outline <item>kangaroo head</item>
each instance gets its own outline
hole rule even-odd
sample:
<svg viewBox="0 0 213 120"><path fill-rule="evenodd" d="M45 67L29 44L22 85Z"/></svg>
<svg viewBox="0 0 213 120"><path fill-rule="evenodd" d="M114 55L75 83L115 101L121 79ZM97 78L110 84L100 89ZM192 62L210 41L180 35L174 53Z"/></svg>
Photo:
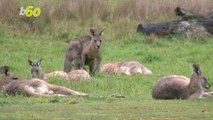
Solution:
<svg viewBox="0 0 213 120"><path fill-rule="evenodd" d="M43 74L42 70L40 66L42 61L42 59L41 59L36 63L34 63L30 60L28 60L28 62L31 67L31 72L32 78L38 78L43 79L42 76L43 78L42 74Z"/></svg>
<svg viewBox="0 0 213 120"><path fill-rule="evenodd" d="M201 72L200 67L198 64L193 64L193 72L194 72L192 76L192 78L196 79L201 86L207 89L208 89L212 86L208 83L208 81L205 76L203 76Z"/></svg>
<svg viewBox="0 0 213 120"><path fill-rule="evenodd" d="M0 85L1 83L0 87L0 89L2 85L5 85L9 83L14 80L18 80L18 78L15 74L9 73L9 67L7 66L3 66L1 67L0 68L0 73L3 75L0 79L0 83L1 81Z"/></svg>
<svg viewBox="0 0 213 120"><path fill-rule="evenodd" d="M8 75L9 67L7 66L4 66L0 67L0 73L3 74L7 76Z"/></svg>
<svg viewBox="0 0 213 120"><path fill-rule="evenodd" d="M104 29L100 32L97 34L96 34L94 29L90 29L90 33L92 38L92 42L95 44L93 44L95 48L99 49L101 46L102 39L101 38L102 34L104 30Z"/></svg>

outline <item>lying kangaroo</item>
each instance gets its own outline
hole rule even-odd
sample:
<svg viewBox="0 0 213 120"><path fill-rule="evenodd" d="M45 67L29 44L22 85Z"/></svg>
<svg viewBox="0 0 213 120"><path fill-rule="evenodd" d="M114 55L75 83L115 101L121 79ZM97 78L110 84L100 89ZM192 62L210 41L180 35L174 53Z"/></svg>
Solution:
<svg viewBox="0 0 213 120"><path fill-rule="evenodd" d="M48 82L39 79L23 80L18 79L16 76L10 73L7 72L10 70L5 70L4 76L1 77L0 84L0 90L6 95L21 95L30 97L31 96L87 96L87 94L71 90L65 87L60 86L47 83Z"/></svg>
<svg viewBox="0 0 213 120"><path fill-rule="evenodd" d="M17 95L21 95L30 97L31 96L87 96L88 94L75 91L72 90L65 87L60 86L52 84L50 84L43 80L37 79L32 79L30 80L16 80L12 81L4 86L3 89L3 93L7 95L13 95L11 96Z"/></svg>
<svg viewBox="0 0 213 120"><path fill-rule="evenodd" d="M204 88L208 89L209 87L210 89L210 85L207 80L201 73L199 65L193 65L193 73L190 80L187 78L183 76L179 76L173 75L167 76L160 79L153 88L152 91L152 97L155 99L188 99L205 98L211 96L209 93L205 93L203 89Z"/></svg>
<svg viewBox="0 0 213 120"><path fill-rule="evenodd" d="M85 36L78 38L73 41L71 41L65 55L64 68L64 72L69 72L72 70L72 66L74 66L78 68L76 69L80 69L85 66L83 65L88 65L89 67L89 73L90 75L94 75L96 71L99 67L102 59L101 48L101 44L102 40L101 37L104 30L104 29L100 32L97 35L93 29L90 29L90 34L92 35Z"/></svg>
<svg viewBox="0 0 213 120"><path fill-rule="evenodd" d="M127 61L129 62L125 62L120 66L122 67L126 67L130 68L130 71L131 75L134 74L138 73L141 74L148 75L152 75L153 74L152 71L147 68L141 64L137 61Z"/></svg>
<svg viewBox="0 0 213 120"><path fill-rule="evenodd" d="M138 74L152 75L152 74L151 70L150 70L141 64L137 61L129 61L127 62L114 62L101 65L100 70L100 72L103 72L111 74L122 74L130 76L131 75L139 73Z"/></svg>
<svg viewBox="0 0 213 120"><path fill-rule="evenodd" d="M131 75L130 70L128 67L122 67L121 69L121 65L124 63L122 62L111 62L113 63L102 64L100 67L100 72L102 72L110 74L117 74L122 75L122 74L130 76Z"/></svg>
<svg viewBox="0 0 213 120"><path fill-rule="evenodd" d="M0 67L0 72L1 76L0 81L0 91L2 91L4 85L8 84L9 83L14 80L18 80L17 76L11 73L9 73L9 67L7 66L2 66L4 67Z"/></svg>
<svg viewBox="0 0 213 120"><path fill-rule="evenodd" d="M68 81L81 80L86 80L90 79L90 76L88 72L84 70L74 70L72 71L68 73L67 73L63 71L55 71L48 73L45 74L45 77L46 79L52 77L59 77Z"/></svg>
<svg viewBox="0 0 213 120"><path fill-rule="evenodd" d="M9 67L7 66L1 66L0 69L0 74L7 75L9 70Z"/></svg>
<svg viewBox="0 0 213 120"><path fill-rule="evenodd" d="M31 67L31 72L32 78L35 78L44 79L44 75L42 70L40 66L42 61L42 59L41 59L36 63L35 63L30 60L28 60L28 62Z"/></svg>
<svg viewBox="0 0 213 120"><path fill-rule="evenodd" d="M45 80L51 77L59 77L66 80L70 81L77 80L85 80L90 79L90 76L88 72L84 70L74 70L68 73L67 73L63 71L55 71L47 73L43 73L41 66L40 67L42 59L40 59L36 64L34 63L30 60L28 60L28 61L31 66L31 70L32 78L36 78Z"/></svg>

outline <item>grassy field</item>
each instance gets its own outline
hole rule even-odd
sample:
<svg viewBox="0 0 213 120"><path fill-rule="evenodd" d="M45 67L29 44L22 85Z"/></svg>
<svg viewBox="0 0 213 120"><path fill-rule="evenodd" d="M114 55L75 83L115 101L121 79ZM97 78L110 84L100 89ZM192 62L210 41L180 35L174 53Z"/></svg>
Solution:
<svg viewBox="0 0 213 120"><path fill-rule="evenodd" d="M27 61L29 58L35 62L43 57L42 67L44 72L48 72L56 70L63 70L64 58L65 51L68 46L68 42L72 39L89 33L89 28L95 28L100 29L104 27L106 28L103 35L102 49L103 55L102 63L107 63L113 61L121 61L136 60L152 70L153 76L136 75L132 77L111 75L97 73L91 80L87 81L67 82L58 78L47 79L49 83L65 86L71 89L87 93L92 96L84 98L34 97L29 98L21 96L7 97L0 93L0 120L22 120L26 119L39 120L47 119L60 120L70 119L76 120L80 119L91 120L99 119L126 120L141 120L145 119L162 120L172 119L177 120L192 120L190 119L211 120L213 117L213 99L191 100L169 100L165 101L157 100L153 100L151 96L151 89L158 79L164 76L174 74L190 77L192 72L192 64L196 63L200 64L202 72L213 86L213 71L212 67L213 63L213 38L201 37L194 36L189 39L179 35L175 35L157 39L153 41L148 37L136 33L136 28L139 23L145 23L174 20L175 18L173 11L176 6L186 7L201 14L206 14L212 10L213 0L189 0L187 1L173 0L143 0L119 0L115 1L111 0L65 0L61 2L54 0L50 2L44 1L37 1L42 10L42 15L38 18L28 18L19 16L17 10L23 3L17 3L12 0L0 0L0 66L7 65L11 68L11 72L16 74L20 78L30 78L30 67ZM125 96L125 98L118 98L112 97L112 95ZM213 91L213 87L211 89L207 91ZM31 0L28 2L35 2Z"/></svg>
<svg viewBox="0 0 213 120"><path fill-rule="evenodd" d="M204 74L209 80L210 84L213 84L212 65L212 57L213 51L212 47L213 39L209 38L205 41L200 41L184 39L180 36L174 36L170 38L162 38L152 43L147 43L147 38L143 36L134 34L131 38L127 36L118 41L109 40L107 30L103 37L103 44L102 48L103 52L103 63L114 61L138 60L153 71L154 75L150 76L136 75L131 77L123 76L115 76L97 73L90 81L68 82L56 78L47 80L48 82L68 87L74 90L85 92L94 96L83 98L60 98L56 97L50 98L43 98L39 97L33 98L28 98L20 96L14 97L6 97L1 94L0 97L0 107L1 105L0 119L46 119L50 118L57 119L211 119L213 116L212 99L206 100L196 100L180 101L176 100L172 101L159 101L151 99L151 89L155 82L162 76L174 74L190 77L193 63L199 63ZM31 37L27 36L17 37L11 37L3 34L0 39L0 56L1 65L7 65L11 67L11 72L15 73L21 78L30 78L30 68L27 62L27 58L36 61L40 58L44 59L42 65L43 71L63 70L64 53L67 46L66 41L46 39L42 39L38 37ZM125 96L125 98L115 98L111 97L112 94Z"/></svg>

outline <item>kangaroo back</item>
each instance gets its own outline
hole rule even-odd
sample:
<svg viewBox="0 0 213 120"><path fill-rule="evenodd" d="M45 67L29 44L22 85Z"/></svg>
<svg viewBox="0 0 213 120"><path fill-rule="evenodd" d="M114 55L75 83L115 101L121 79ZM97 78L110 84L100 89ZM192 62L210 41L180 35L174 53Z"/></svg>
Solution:
<svg viewBox="0 0 213 120"><path fill-rule="evenodd" d="M158 80L154 87L152 89L152 97L155 99L186 99L187 97L187 95L186 90L185 90L190 81L189 79L183 76L175 75L170 75L168 76L162 77L162 78Z"/></svg>
<svg viewBox="0 0 213 120"><path fill-rule="evenodd" d="M80 40L73 40L75 41L71 41L65 55L64 66L64 70L65 72L69 72L73 69L81 69L83 65L81 56L83 48L83 45L82 45Z"/></svg>
<svg viewBox="0 0 213 120"><path fill-rule="evenodd" d="M133 74L137 74L152 75L153 74L152 71L147 68L141 64L137 61L127 61L129 62L125 62L121 65L124 66L125 66L129 68L130 69L130 73Z"/></svg>
<svg viewBox="0 0 213 120"><path fill-rule="evenodd" d="M110 74L120 74L124 73L125 75L125 69L123 66L122 71L120 67L121 67L122 63L123 62L111 62L113 63L102 64L100 68L100 72L102 72Z"/></svg>

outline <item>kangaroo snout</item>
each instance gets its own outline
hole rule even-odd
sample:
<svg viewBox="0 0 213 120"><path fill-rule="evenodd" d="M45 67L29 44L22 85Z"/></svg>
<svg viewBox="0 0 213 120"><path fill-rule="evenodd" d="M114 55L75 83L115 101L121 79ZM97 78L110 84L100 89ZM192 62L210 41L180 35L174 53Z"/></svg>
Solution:
<svg viewBox="0 0 213 120"><path fill-rule="evenodd" d="M98 50L100 47L100 45L99 45L96 46Z"/></svg>
<svg viewBox="0 0 213 120"><path fill-rule="evenodd" d="M205 86L206 89L209 89L211 86L209 83L208 86Z"/></svg>

